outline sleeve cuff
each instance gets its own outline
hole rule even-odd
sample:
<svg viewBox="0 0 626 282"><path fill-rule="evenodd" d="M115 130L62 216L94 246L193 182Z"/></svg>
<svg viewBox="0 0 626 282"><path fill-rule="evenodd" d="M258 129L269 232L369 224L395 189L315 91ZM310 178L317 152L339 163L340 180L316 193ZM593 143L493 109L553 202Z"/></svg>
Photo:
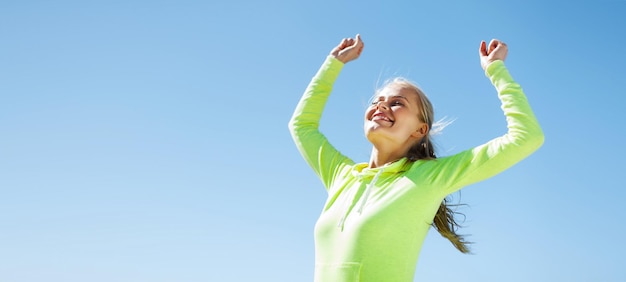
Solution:
<svg viewBox="0 0 626 282"><path fill-rule="evenodd" d="M325 60L315 77L316 80L320 80L333 82L336 80L344 65L343 63L331 55L328 55Z"/></svg>
<svg viewBox="0 0 626 282"><path fill-rule="evenodd" d="M328 69L333 70L340 71L343 67L345 64L333 56L332 55L328 55L324 64L324 65L328 66Z"/></svg>
<svg viewBox="0 0 626 282"><path fill-rule="evenodd" d="M486 76L491 77L493 77L498 70L505 67L504 62L501 60L497 60L492 62L486 67L485 72Z"/></svg>
<svg viewBox="0 0 626 282"><path fill-rule="evenodd" d="M489 78L491 82L499 92L503 89L507 87L509 84L515 82L511 76L502 60L496 60L488 65L485 70L485 75Z"/></svg>

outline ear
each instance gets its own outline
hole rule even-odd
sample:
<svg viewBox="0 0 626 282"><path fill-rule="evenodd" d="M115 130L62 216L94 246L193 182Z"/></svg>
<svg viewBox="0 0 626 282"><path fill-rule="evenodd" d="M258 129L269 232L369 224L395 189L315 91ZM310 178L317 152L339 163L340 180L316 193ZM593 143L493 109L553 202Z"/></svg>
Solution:
<svg viewBox="0 0 626 282"><path fill-rule="evenodd" d="M422 123L411 135L413 137L417 138L421 138L427 135L429 129L427 124L426 123Z"/></svg>

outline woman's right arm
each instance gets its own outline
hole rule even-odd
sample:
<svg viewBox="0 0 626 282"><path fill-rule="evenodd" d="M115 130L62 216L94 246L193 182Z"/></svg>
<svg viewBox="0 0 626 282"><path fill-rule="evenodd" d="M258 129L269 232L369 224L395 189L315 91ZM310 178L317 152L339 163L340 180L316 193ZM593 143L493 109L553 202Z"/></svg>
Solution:
<svg viewBox="0 0 626 282"><path fill-rule="evenodd" d="M344 39L338 46L334 48L308 86L299 102L289 123L289 129L296 145L303 157L322 181L328 190L336 174L343 165L350 165L354 163L343 155L330 144L326 138L319 130L319 122L326 102L332 90L333 85L345 63L359 57L363 44L358 35L355 39Z"/></svg>

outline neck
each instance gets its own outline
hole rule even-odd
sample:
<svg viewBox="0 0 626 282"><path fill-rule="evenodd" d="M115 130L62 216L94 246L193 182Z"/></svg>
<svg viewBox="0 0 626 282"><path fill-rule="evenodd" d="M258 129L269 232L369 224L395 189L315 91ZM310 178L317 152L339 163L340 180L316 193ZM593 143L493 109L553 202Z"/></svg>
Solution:
<svg viewBox="0 0 626 282"><path fill-rule="evenodd" d="M374 146L372 150L369 165L370 168L377 168L396 161L401 159L406 156L407 152L403 150L387 150Z"/></svg>

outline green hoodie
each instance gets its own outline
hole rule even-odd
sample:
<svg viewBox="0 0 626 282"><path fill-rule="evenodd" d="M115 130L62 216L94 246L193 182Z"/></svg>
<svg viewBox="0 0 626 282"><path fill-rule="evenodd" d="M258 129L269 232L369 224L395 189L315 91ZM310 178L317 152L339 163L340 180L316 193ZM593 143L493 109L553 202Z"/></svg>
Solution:
<svg viewBox="0 0 626 282"><path fill-rule="evenodd" d="M292 136L303 157L322 181L328 193L328 197L315 227L315 250L316 254L315 281L332 282L362 281L385 282L412 282L421 247L441 202L447 195L473 183L492 177L523 159L539 148L543 142L543 134L519 84L514 82L502 61L495 61L487 67L486 74L497 90L508 125L508 133L482 145L451 156L430 160L409 161L405 158L378 168L369 168L367 163L356 163L336 150L318 129L322 112L335 80L343 67L342 63L330 55L312 80L296 108L289 125Z"/></svg>

